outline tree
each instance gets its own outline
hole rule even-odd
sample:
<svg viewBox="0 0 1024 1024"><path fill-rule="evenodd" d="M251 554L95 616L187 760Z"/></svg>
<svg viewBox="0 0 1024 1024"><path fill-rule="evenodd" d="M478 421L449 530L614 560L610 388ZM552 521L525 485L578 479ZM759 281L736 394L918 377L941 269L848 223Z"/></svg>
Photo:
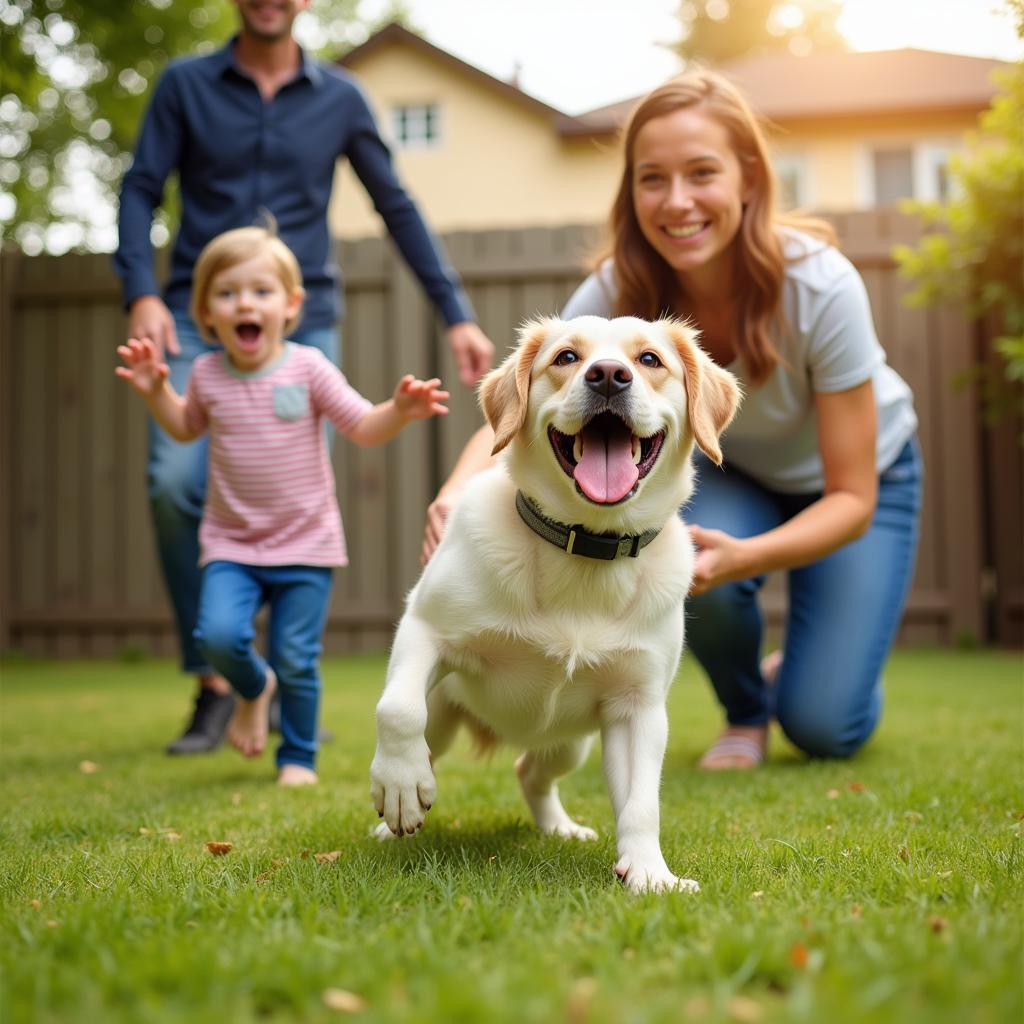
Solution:
<svg viewBox="0 0 1024 1024"><path fill-rule="evenodd" d="M144 109L160 71L171 57L213 50L232 34L238 19L232 5L221 0L0 0L0 239L12 239L28 253L73 249L110 250L115 242L115 192L127 164ZM398 2L373 21L360 14L361 0L316 0L312 9L295 28L305 44L335 57L366 38L371 28L406 16Z"/></svg>
<svg viewBox="0 0 1024 1024"><path fill-rule="evenodd" d="M719 64L741 56L769 52L788 52L803 56L814 50L845 49L845 43L835 24L843 8L840 0L683 0L679 13L683 29L683 38L677 49L684 59Z"/></svg>
<svg viewBox="0 0 1024 1024"><path fill-rule="evenodd" d="M915 247L899 246L893 251L902 273L917 285L907 302L918 306L949 302L961 303L973 318L995 313L1004 333L992 343L1003 363L1002 378L979 370L990 420L1006 411L1010 402L1019 401L1020 386L1024 381L1024 61L996 74L1001 90L979 120L980 131L971 137L969 154L951 161L952 200L944 204L915 202L904 204L934 230L927 232ZM1020 34L1024 37L1024 0L1017 0L1015 6Z"/></svg>

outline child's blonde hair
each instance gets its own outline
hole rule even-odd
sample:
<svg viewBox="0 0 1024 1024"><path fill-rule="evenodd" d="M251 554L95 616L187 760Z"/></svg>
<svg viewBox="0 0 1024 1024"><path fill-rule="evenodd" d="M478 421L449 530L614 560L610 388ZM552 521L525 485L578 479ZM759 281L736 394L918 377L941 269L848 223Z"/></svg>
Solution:
<svg viewBox="0 0 1024 1024"><path fill-rule="evenodd" d="M301 271L297 260L289 248L276 234L273 227L251 226L227 231L215 237L202 249L193 272L192 294L189 313L203 337L209 341L216 342L216 337L204 321L204 312L212 279L222 271L261 255L269 256L288 295L304 294ZM284 324L285 336L296 327L301 317L301 306L295 315Z"/></svg>

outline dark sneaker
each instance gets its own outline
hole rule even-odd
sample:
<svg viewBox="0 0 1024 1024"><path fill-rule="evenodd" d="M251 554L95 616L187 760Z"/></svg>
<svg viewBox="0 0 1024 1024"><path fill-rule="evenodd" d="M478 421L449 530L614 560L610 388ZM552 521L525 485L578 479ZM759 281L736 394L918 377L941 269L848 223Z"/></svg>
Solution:
<svg viewBox="0 0 1024 1024"><path fill-rule="evenodd" d="M280 691L279 689L272 695L268 710L268 722L270 732L280 733L281 711ZM319 744L331 743L335 738L334 733L320 725L317 738Z"/></svg>
<svg viewBox="0 0 1024 1024"><path fill-rule="evenodd" d="M230 694L221 694L207 688L201 688L196 699L192 720L182 735L166 747L166 753L174 755L184 755L205 753L213 750L221 744L234 709L235 698Z"/></svg>

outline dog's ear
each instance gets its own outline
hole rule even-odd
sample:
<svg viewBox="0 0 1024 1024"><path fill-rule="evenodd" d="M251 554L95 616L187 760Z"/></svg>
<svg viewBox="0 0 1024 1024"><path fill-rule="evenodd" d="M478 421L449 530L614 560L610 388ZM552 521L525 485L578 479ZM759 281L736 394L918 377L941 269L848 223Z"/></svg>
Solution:
<svg viewBox="0 0 1024 1024"><path fill-rule="evenodd" d="M665 325L683 363L689 422L696 443L716 465L721 465L722 455L719 443L720 435L732 420L741 399L741 391L733 374L714 363L698 345L696 331L680 323L669 321Z"/></svg>
<svg viewBox="0 0 1024 1024"><path fill-rule="evenodd" d="M496 434L492 455L496 454L507 446L525 424L532 367L538 351L546 336L550 320L528 322L521 329L517 348L503 363L484 378L480 387L479 398L485 417Z"/></svg>

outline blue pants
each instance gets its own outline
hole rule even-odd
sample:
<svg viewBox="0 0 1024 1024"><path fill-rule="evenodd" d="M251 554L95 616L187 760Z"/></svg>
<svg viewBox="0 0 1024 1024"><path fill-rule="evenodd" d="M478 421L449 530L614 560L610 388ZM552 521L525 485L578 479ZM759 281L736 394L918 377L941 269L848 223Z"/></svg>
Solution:
<svg viewBox="0 0 1024 1024"><path fill-rule="evenodd" d="M331 568L304 566L261 567L216 560L203 567L195 640L203 657L226 679L243 699L253 700L264 690L268 661L277 676L281 700L281 742L276 755L277 765L296 764L312 769L315 763L320 692L319 656L332 583ZM268 659L264 660L254 648L254 616L265 603L269 606Z"/></svg>
<svg viewBox="0 0 1024 1024"><path fill-rule="evenodd" d="M773 694L766 687L758 666L762 652L763 620L757 597L765 576L728 583L687 602L687 644L706 671L731 725L758 725L775 717L792 744L815 757L849 757L865 743L879 722L883 701L881 673L897 630L913 574L919 530L922 470L916 439L910 441L890 467L880 475L877 510L865 535L815 563L788 571L789 608L784 645L785 655ZM698 488L684 513L685 521L743 538L760 534L789 520L821 496L774 493L739 471L719 469L697 453Z"/></svg>
<svg viewBox="0 0 1024 1024"><path fill-rule="evenodd" d="M209 673L212 669L197 647L193 634L196 625L200 583L198 531L206 493L208 440L205 436L185 445L174 441L154 421L149 422L148 488L151 513L162 572L176 619L184 671L197 674ZM204 340L189 317L175 314L175 322L181 353L177 356L167 355L171 382L178 394L184 394L193 361L201 354L219 349ZM338 332L333 326L298 331L292 340L318 348L337 364L340 346Z"/></svg>

